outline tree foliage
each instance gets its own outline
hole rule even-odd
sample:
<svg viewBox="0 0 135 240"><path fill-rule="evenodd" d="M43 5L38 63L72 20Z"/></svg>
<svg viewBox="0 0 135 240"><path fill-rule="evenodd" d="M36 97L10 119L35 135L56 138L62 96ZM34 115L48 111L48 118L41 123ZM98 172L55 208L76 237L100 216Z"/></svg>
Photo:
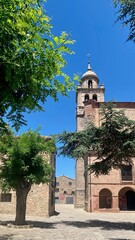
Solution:
<svg viewBox="0 0 135 240"><path fill-rule="evenodd" d="M127 40L133 40L131 41L135 42L135 1L133 0L113 0L114 2L114 6L118 9L117 13L118 13L117 21L122 21L123 26L127 25L128 27L129 25L130 32L129 30L129 35Z"/></svg>
<svg viewBox="0 0 135 240"><path fill-rule="evenodd" d="M132 159L135 155L135 122L130 120L125 116L123 111L119 111L115 110L113 105L110 103L106 106L102 106L101 115L102 123L100 127L96 127L90 123L85 130L78 132L73 133L69 133L63 132L58 138L58 140L62 145L59 150L62 155L75 158L81 158L87 157L92 154L96 155L95 156L95 162L93 162L91 166L88 166L88 170L89 169L97 175L104 174L108 174L112 168L116 169L120 168L125 164L132 164Z"/></svg>
<svg viewBox="0 0 135 240"><path fill-rule="evenodd" d="M1 158L0 173L0 177L1 187L4 191L8 191L12 189L16 191L17 200L16 217L16 224L25 224L25 216L26 206L25 206L27 195L31 188L32 184L46 183L52 180L53 172L54 170L50 164L49 160L52 153L55 152L55 148L53 140L49 138L41 137L38 132L29 131L25 133L18 137L14 137L13 133L9 131L8 135L6 134L1 136L0 145Z"/></svg>
<svg viewBox="0 0 135 240"><path fill-rule="evenodd" d="M72 79L62 71L66 64L65 54L71 54L73 53L68 46L74 43L66 32L62 32L61 36L54 36L51 31L52 27L50 20L44 8L46 0L1 0L0 17L1 21L0 28L0 83L0 128L4 127L5 123L5 117L12 122L14 127L15 126L17 130L21 124L26 124L23 116L23 112L28 112L34 110L43 110L42 103L45 103L47 97L50 96L56 101L59 93L66 95L68 91L74 86Z"/></svg>

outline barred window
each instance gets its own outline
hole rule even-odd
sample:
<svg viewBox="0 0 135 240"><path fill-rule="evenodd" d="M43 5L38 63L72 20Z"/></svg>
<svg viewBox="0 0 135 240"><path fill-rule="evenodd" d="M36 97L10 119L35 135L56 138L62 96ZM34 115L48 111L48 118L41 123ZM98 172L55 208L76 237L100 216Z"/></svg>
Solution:
<svg viewBox="0 0 135 240"><path fill-rule="evenodd" d="M0 202L11 202L12 194L10 193L1 193L0 196Z"/></svg>

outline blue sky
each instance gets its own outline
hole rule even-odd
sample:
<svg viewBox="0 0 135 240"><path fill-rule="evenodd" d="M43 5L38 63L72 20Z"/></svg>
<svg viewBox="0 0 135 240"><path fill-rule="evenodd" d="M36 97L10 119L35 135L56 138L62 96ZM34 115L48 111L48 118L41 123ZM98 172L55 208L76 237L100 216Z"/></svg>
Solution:
<svg viewBox="0 0 135 240"><path fill-rule="evenodd" d="M105 94L105 100L126 101L135 101L135 45L131 42L126 42L128 35L128 28L122 28L121 23L114 24L116 17L115 10L112 4L112 0L56 0L49 0L45 5L48 15L50 16L53 27L53 34L59 35L63 30L72 35L72 39L76 40L76 42L72 48L75 52L75 54L66 57L68 63L64 71L72 77L74 73L79 73L81 76L87 69L87 60L88 62L87 54L90 53L90 58L91 66L98 76L100 80L100 84L104 83L106 91ZM68 97L59 97L59 102L55 103L52 99L49 98L44 106L46 112L40 112L32 113L26 116L28 123L27 127L22 127L20 132L25 131L30 128L34 130L39 126L42 126L41 134L46 135L50 135L60 133L65 130L68 131L75 131L76 127L75 113L76 109L75 100L75 92L70 92ZM56 170L56 176L65 175L72 178L75 178L75 160L61 157L57 157Z"/></svg>

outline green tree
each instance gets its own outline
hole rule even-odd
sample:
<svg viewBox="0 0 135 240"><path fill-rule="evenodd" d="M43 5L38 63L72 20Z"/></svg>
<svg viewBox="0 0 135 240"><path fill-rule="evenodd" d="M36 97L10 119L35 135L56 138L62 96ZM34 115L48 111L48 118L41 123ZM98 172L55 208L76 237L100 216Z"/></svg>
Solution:
<svg viewBox="0 0 135 240"><path fill-rule="evenodd" d="M129 35L127 40L133 40L131 41L135 42L135 1L133 0L113 0L114 4L115 8L116 6L118 16L117 19L117 21L122 21L123 26L129 26L130 32L129 30Z"/></svg>
<svg viewBox="0 0 135 240"><path fill-rule="evenodd" d="M87 169L91 170L91 172L94 172L97 176L101 174L108 174L112 168L117 169L121 168L125 164L132 164L132 159L135 155L135 122L128 119L124 114L124 112L115 110L113 105L110 102L107 106L103 106L101 111L102 123L100 127L96 127L90 123L86 129L82 131L73 133L67 133L65 132L58 136L58 140L62 145L59 150L62 155L74 158L81 158L88 157L91 152L95 154L95 161Z"/></svg>
<svg viewBox="0 0 135 240"><path fill-rule="evenodd" d="M0 128L5 127L5 117L18 129L20 125L26 123L23 116L23 112L29 112L33 110L43 110L42 105L50 95L54 100L58 100L58 94L67 95L68 90L71 90L74 84L70 77L63 72L63 69L67 63L66 61L65 54L71 54L73 53L68 46L74 43L66 32L62 32L61 36L54 36L51 31L52 27L49 18L44 9L46 0L1 0L0 7L0 17L1 21L0 28L0 100Z"/></svg>
<svg viewBox="0 0 135 240"><path fill-rule="evenodd" d="M55 146L53 140L48 138L43 137L42 138L38 132L27 131L29 132L23 133L20 137L15 137L10 131L8 135L6 134L1 136L0 145L1 159L2 161L0 167L0 180L3 191L8 191L12 189L16 191L16 214L15 223L18 225L25 225L26 207L27 196L31 188L32 184L46 183L52 180L53 173L54 169L52 167L49 162L50 156L55 150Z"/></svg>

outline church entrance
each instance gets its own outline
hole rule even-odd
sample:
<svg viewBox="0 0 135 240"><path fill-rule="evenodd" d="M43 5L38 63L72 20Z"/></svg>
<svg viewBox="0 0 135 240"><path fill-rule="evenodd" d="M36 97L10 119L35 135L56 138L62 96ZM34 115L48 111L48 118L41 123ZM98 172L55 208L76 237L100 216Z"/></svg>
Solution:
<svg viewBox="0 0 135 240"><path fill-rule="evenodd" d="M133 189L125 187L126 188L121 189L119 193L119 206L120 210L135 211L135 191L134 193Z"/></svg>
<svg viewBox="0 0 135 240"><path fill-rule="evenodd" d="M127 210L131 210L135 211L135 192L131 190L126 192L127 204Z"/></svg>

